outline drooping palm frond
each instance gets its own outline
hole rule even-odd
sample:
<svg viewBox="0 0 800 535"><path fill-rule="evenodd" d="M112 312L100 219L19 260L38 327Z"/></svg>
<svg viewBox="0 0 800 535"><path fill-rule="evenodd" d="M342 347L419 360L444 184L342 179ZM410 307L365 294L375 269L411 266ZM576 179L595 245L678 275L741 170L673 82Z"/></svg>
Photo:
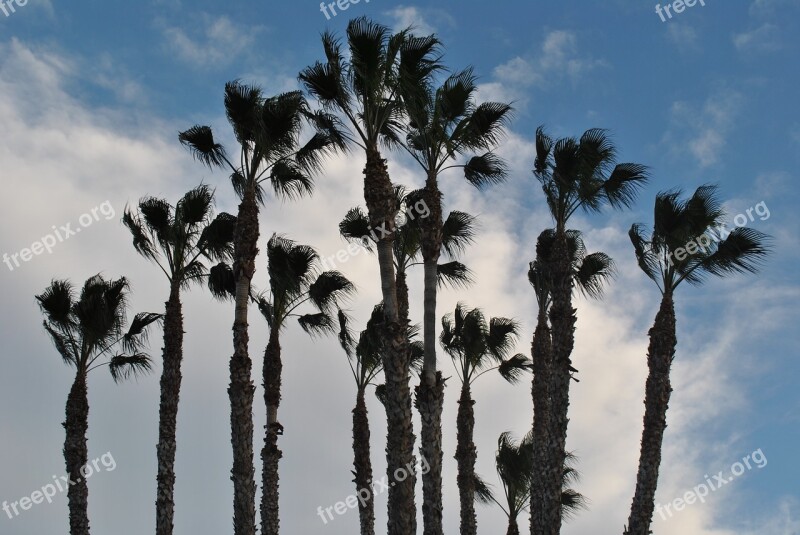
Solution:
<svg viewBox="0 0 800 535"><path fill-rule="evenodd" d="M500 362L498 367L498 371L503 378L508 382L515 385L519 380L531 370L531 361L525 354L516 354L515 355Z"/></svg>
<svg viewBox="0 0 800 535"><path fill-rule="evenodd" d="M120 354L112 357L109 363L109 369L112 377L115 383L144 375L152 371L152 363L150 358L145 354L140 354L124 355Z"/></svg>
<svg viewBox="0 0 800 535"><path fill-rule="evenodd" d="M448 285L454 288L461 288L466 287L474 282L473 276L473 272L463 264L457 261L450 261L452 262L441 263L437 265L438 282L440 286Z"/></svg>
<svg viewBox="0 0 800 535"><path fill-rule="evenodd" d="M443 222L442 231L442 247L446 254L452 258L456 258L464 252L469 244L473 243L476 231L476 218L468 213L455 210L449 213L447 219Z"/></svg>
<svg viewBox="0 0 800 535"><path fill-rule="evenodd" d="M309 287L308 294L311 301L319 310L326 311L330 311L331 307L343 299L352 295L355 291L355 286L341 273L337 271L328 271L319 275Z"/></svg>
<svg viewBox="0 0 800 535"><path fill-rule="evenodd" d="M212 129L208 126L195 125L189 129L179 134L179 141L189 149L194 158L210 168L219 167L223 166L226 160L226 154L223 146L214 140Z"/></svg>
<svg viewBox="0 0 800 535"><path fill-rule="evenodd" d="M136 314L131 322L128 330L123 337L122 342L122 346L125 351L130 352L138 351L142 347L147 344L149 332L149 328L154 324L161 322L163 319L163 314L145 312Z"/></svg>
<svg viewBox="0 0 800 535"><path fill-rule="evenodd" d="M233 299L235 295L235 277L232 268L228 263L220 262L211 267L208 274L207 286L212 295L217 299L223 300L226 299Z"/></svg>
<svg viewBox="0 0 800 535"><path fill-rule="evenodd" d="M298 322L303 330L312 337L325 334L336 334L336 324L333 318L328 314L320 312L319 313L305 314L298 317Z"/></svg>

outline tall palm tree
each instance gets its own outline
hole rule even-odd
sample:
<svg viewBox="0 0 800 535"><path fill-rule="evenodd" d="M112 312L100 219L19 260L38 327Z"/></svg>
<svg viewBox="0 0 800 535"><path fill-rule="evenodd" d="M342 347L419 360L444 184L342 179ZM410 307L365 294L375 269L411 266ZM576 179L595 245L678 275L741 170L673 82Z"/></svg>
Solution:
<svg viewBox="0 0 800 535"><path fill-rule="evenodd" d="M571 355L573 349L576 317L572 302L573 276L567 240L567 222L578 209L597 213L606 205L619 209L627 207L633 202L639 189L647 180L647 167L633 163L616 163L616 148L604 129L588 129L579 139L565 138L554 141L539 127L536 133L536 155L533 173L540 182L555 225L555 241L551 257L542 266L550 282L552 299L549 314L552 332L552 369L549 392L552 408L550 418L553 435L549 437L544 457L535 459L535 463L547 477L543 480L541 490L531 496L531 535L556 535L560 532L561 520L560 488L561 472L566 455L566 440L568 424L569 390L572 370Z"/></svg>
<svg viewBox="0 0 800 535"><path fill-rule="evenodd" d="M404 102L424 98L424 85L438 68L438 40L433 37L414 37L407 29L392 35L389 29L366 18L350 20L346 32L350 55L346 59L340 42L332 33L324 32L322 39L326 63L318 62L302 71L298 78L326 110L341 113L349 127L348 140L365 151L364 192L371 227L382 234L377 245L384 310L386 320L384 328L388 343L384 363L387 397L387 475L391 478L395 471L414 464L413 447L414 443L409 382L410 372L410 357L405 325L401 323L393 261L394 221L399 208L386 164L380 149L380 142L396 140ZM416 532L415 473L401 482L397 481L388 491L388 535L405 535Z"/></svg>
<svg viewBox="0 0 800 535"><path fill-rule="evenodd" d="M393 246L394 265L400 316L402 322L407 323L409 318L407 274L410 268L421 264L420 259L422 248L422 221L431 216L420 189L407 193L402 186L395 186L395 194L401 209L397 219L398 225ZM472 273L465 265L457 260L467 246L475 240L476 218L464 212L454 210L449 214L443 226L442 239L444 249L450 261L436 264L437 285L449 285L453 287L461 287L469 285L472 281ZM370 228L368 216L359 206L349 210L339 225L340 233L346 241L363 246L372 253L372 243L369 239Z"/></svg>
<svg viewBox="0 0 800 535"><path fill-rule="evenodd" d="M78 295L69 280L54 280L36 299L45 318L43 324L65 364L75 368L75 376L66 404L66 419L63 425L66 431L63 453L69 479L68 492L70 535L88 535L90 531L88 512L88 485L83 470L88 461L87 437L89 408L87 379L90 372L104 366L108 367L115 382L150 371L151 363L149 356L143 352L147 339L148 327L162 318L161 314L141 313L136 315L125 330L128 304L127 299L129 289L127 279L107 280L97 275L86 280Z"/></svg>
<svg viewBox="0 0 800 535"><path fill-rule="evenodd" d="M449 76L437 90L427 85L424 99L413 99L407 102L409 125L405 141L402 145L422 168L426 177L422 198L430 209L430 216L420 221L422 252L425 272L424 285L424 316L423 329L426 355L422 378L416 390L417 399L416 403L421 417L421 444L420 453L428 462L430 469L423 477L423 507L424 535L442 535L442 442L441 419L444 397L444 383L441 374L437 372L436 339L438 264L443 245L442 193L439 188L439 175L450 168L463 168L465 177L474 186L481 187L504 180L507 174L505 163L490 151L498 144L511 113L511 105L494 102L475 103L476 79L471 68ZM471 153L475 151L488 151L482 154L473 156L462 166L452 162L457 155Z"/></svg>
<svg viewBox="0 0 800 535"><path fill-rule="evenodd" d="M442 332L440 338L443 349L451 356L461 383L461 393L457 418L457 448L455 457L458 465L458 482L460 502L460 535L477 535L477 523L474 506L475 494L475 466L477 451L474 442L474 402L471 396L471 386L479 377L492 370L497 370L503 378L512 383L516 382L530 365L529 361L522 353L509 357L520 326L509 318L493 317L488 322L479 308L468 310L460 302L454 312L442 317Z"/></svg>
<svg viewBox="0 0 800 535"><path fill-rule="evenodd" d="M260 88L235 81L226 84L224 101L227 117L239 146L236 153L239 157L235 164L230 160L224 147L216 141L210 127L197 125L180 134L180 140L198 160L211 168L220 167L230 170L233 187L241 199L234 236L233 275L235 286L235 308L233 328L233 354L230 360L231 439L233 454L231 477L234 485L234 535L256 535L255 500L256 490L253 457L253 400L255 388L251 375L252 363L248 348L248 303L258 250L259 226L259 203L264 200L263 184L268 181L277 197L292 198L311 193L313 186L311 174L319 169L322 157L332 149L343 146L344 141L336 130L336 121L326 114L310 111L303 95L296 90L265 99ZM304 123L309 123L316 131L302 146L300 136ZM278 518L269 518L263 535L277 534ZM277 493L276 488L266 492Z"/></svg>
<svg viewBox="0 0 800 535"><path fill-rule="evenodd" d="M265 442L261 456L263 463L263 490L261 506L262 516L262 533L277 532L278 524L273 524L279 517L279 475L278 466L282 453L278 447L278 436L283 433L283 427L277 418L281 398L282 364L280 334L290 318L296 318L302 329L311 335L336 332L337 307L340 301L355 292L355 286L338 271L318 272L318 256L312 247L298 244L284 237L273 234L267 245L269 291L257 297L259 308L267 321L270 329L269 340L264 353L263 374L264 397L266 406L266 423ZM310 304L317 311L312 313L302 313L305 305Z"/></svg>
<svg viewBox="0 0 800 535"><path fill-rule="evenodd" d="M718 226L725 218L715 185L702 185L685 201L680 190L658 193L654 209L654 227L648 240L643 225L633 224L629 233L640 269L655 283L662 295L661 304L649 333L648 362L649 375L646 382L644 426L642 436L636 488L627 527L623 533L627 535L647 535L650 531L661 458L661 451L671 390L670 370L675 354L677 338L673 295L677 287L684 281L692 285L699 285L710 275L721 277L739 273L755 273L769 251L769 237L760 232L746 227L736 228L726 236L722 234L715 235L710 229Z"/></svg>
<svg viewBox="0 0 800 535"><path fill-rule="evenodd" d="M491 489L480 477L476 477L476 500L484 504L495 503L508 517L507 535L520 535L517 518L529 506L534 469L532 465L534 441L533 432L529 432L519 443L515 443L509 432L500 434L495 459L496 469L503 488L503 503L499 500ZM567 461L562 472L562 515L568 517L585 507L586 501L582 494L569 487L580 478L577 472L571 465L576 457L568 452Z"/></svg>
<svg viewBox="0 0 800 535"><path fill-rule="evenodd" d="M159 435L157 454L156 535L169 535L173 534L176 437L177 416L182 376L181 365L183 354L183 322L181 296L182 289L209 276L203 260L220 261L212 268L212 273L227 273L230 269L226 261L230 260L235 217L224 212L213 217L213 193L208 186L202 185L187 192L173 208L165 199L146 197L139 202L137 214L126 209L122 221L130 230L136 251L159 267L169 280L169 297L165 304L164 327L163 368L160 382Z"/></svg>
<svg viewBox="0 0 800 535"><path fill-rule="evenodd" d="M548 312L552 299L551 289L552 285L544 266L551 260L555 243L555 229L547 229L541 233L537 241L537 259L530 264L528 275L529 281L534 289L539 309L536 326L531 345L532 369L532 395L534 403L534 415L532 431L531 460L531 468L537 471L531 482L532 490L528 497L535 495L540 496L545 490L544 483L549 475L545 467L536 465L536 461L544 456L555 432L552 419L552 402L550 392L553 368L551 331L548 322ZM599 298L602 294L603 284L614 275L614 261L607 255L602 252L587 254L580 232L575 230L566 230L568 252L571 260L573 285L587 297Z"/></svg>

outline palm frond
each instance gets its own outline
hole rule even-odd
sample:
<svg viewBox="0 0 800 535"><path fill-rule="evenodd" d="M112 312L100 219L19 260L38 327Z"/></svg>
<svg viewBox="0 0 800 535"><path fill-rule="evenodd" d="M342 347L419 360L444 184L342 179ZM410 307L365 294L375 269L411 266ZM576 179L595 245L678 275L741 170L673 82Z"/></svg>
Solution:
<svg viewBox="0 0 800 535"><path fill-rule="evenodd" d="M129 355L115 355L110 359L109 370L115 383L121 382L130 378L148 374L152 369L152 360L145 354L140 353Z"/></svg>
<svg viewBox="0 0 800 535"><path fill-rule="evenodd" d="M181 144L188 148L194 158L210 168L219 167L225 163L226 156L224 148L221 144L215 142L212 130L209 126L204 126L196 125L179 134L179 140Z"/></svg>

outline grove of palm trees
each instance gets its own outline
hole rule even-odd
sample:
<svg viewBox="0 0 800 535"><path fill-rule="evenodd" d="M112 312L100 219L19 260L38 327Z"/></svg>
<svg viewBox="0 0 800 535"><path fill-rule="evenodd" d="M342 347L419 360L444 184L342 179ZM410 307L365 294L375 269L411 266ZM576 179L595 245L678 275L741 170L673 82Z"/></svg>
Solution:
<svg viewBox="0 0 800 535"><path fill-rule="evenodd" d="M800 535L800 465L792 455L799 438L796 358L798 220L793 205L800 114L790 95L770 95L800 75L772 65L798 42L788 37L800 7L792 2L749 0L725 15L723 36L740 59L716 63L703 25L718 24L724 7L674 2L669 20L624 2L598 6L381 5L348 1L315 6L264 6L248 0L195 6L159 1L139 12L111 11L98 42L129 42L103 53L33 42L33 27L50 24L61 6L18 8L1 26L19 26L0 42L0 87L13 98L0 104L3 133L4 231L5 357L0 534L67 533L422 535L460 534ZM650 94L653 87L679 89L676 76L717 96ZM645 68L640 53L666 43L677 53ZM86 4L56 24L76 27ZM160 34L160 49L134 32ZM619 34L619 19L636 30Z"/></svg>

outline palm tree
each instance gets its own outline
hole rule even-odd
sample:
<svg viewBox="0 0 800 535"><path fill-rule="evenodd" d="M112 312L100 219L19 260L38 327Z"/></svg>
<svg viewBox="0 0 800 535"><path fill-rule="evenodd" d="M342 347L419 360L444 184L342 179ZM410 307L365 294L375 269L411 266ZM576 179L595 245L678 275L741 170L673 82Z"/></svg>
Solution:
<svg viewBox="0 0 800 535"><path fill-rule="evenodd" d="M279 518L279 500L278 487L279 479L278 464L282 454L277 444L278 438L284 431L278 419L278 413L281 397L282 360L281 356L280 333L290 318L296 318L302 329L311 335L336 333L336 308L340 300L354 293L356 287L338 271L327 271L320 273L316 270L318 259L317 253L311 247L298 244L280 235L273 235L267 245L268 271L270 288L268 292L257 297L259 308L267 321L270 329L269 340L264 353L263 376L264 395L267 421L264 447L261 456L263 463L262 526L262 530L272 528L266 521ZM317 312L301 314L302 307L309 302Z"/></svg>
<svg viewBox="0 0 800 535"><path fill-rule="evenodd" d="M421 264L419 257L422 249L422 221L430 217L431 213L422 197L422 191L418 190L407 193L402 186L395 186L395 194L401 209L396 220L398 224L393 245L394 266L396 281L400 318L403 323L407 323L409 319L407 273L410 268ZM476 226L476 218L464 212L454 210L449 214L443 226L442 239L444 249L451 261L436 264L437 285L447 284L453 287L463 287L472 283L472 273L464 264L456 260L474 239ZM349 210L339 225L340 233L348 242L361 245L371 252L370 229L368 216L359 206Z"/></svg>
<svg viewBox="0 0 800 535"><path fill-rule="evenodd" d="M523 354L517 354L507 358L513 346L519 327L516 321L500 317L492 317L488 322L479 308L468 310L459 302L454 313L445 315L442 319L442 332L440 338L443 349L451 356L461 383L461 393L457 418L457 448L455 457L458 464L458 482L460 501L460 535L477 535L477 525L474 505L475 495L475 465L477 452L474 442L474 402L471 396L471 385L482 375L492 370L498 370L502 377L511 383L515 383L531 364Z"/></svg>
<svg viewBox="0 0 800 535"><path fill-rule="evenodd" d="M547 229L541 233L537 241L537 259L530 264L528 275L529 281L534 288L539 310L531 347L533 377L532 382L532 393L534 404L534 415L532 432L531 461L531 468L538 471L531 481L532 489L530 495L541 496L545 489L544 483L549 474L544 466L540 466L535 463L547 453L547 448L556 432L553 428L552 413L552 402L550 392L553 366L551 333L547 315L552 301L551 289L552 285L544 268L551 259L555 242L555 229ZM567 230L566 233L569 256L571 260L573 285L587 297L600 298L603 284L614 275L614 262L606 253L595 253L587 254L580 232L575 230Z"/></svg>
<svg viewBox="0 0 800 535"><path fill-rule="evenodd" d="M220 262L211 268L212 274L229 273L230 267L224 262L230 259L235 218L226 212L213 217L213 192L204 184L186 193L173 208L166 200L152 197L143 198L138 204L138 214L126 209L122 220L132 234L134 247L139 254L156 264L169 280L169 297L165 305L164 326L163 368L160 382L159 435L157 450L157 464L156 535L169 535L173 534L176 436L177 416L182 375L181 368L183 353L183 322L181 296L182 289L207 277L208 272L202 258Z"/></svg>
<svg viewBox="0 0 800 535"><path fill-rule="evenodd" d="M332 33L324 32L322 39L325 55L325 63L318 62L302 71L298 77L311 94L319 100L325 110L338 112L345 118L349 127L348 140L362 149L366 155L364 174L364 194L371 227L382 234L377 244L384 309L386 320L384 327L388 350L384 357L387 399L387 475L391 478L395 471L414 464L413 447L414 443L409 382L410 372L410 357L405 325L401 323L393 261L394 221L399 208L387 167L380 150L380 142L396 140L404 103L424 97L424 88L433 72L439 68L437 53L439 43L435 37L414 37L408 29L392 35L389 29L366 18L350 20L346 32L350 55L346 60L340 42ZM398 481L388 492L388 535L405 535L416 532L416 510L414 492L416 477L414 473L402 482Z"/></svg>
<svg viewBox="0 0 800 535"><path fill-rule="evenodd" d="M224 103L228 120L238 143L238 163L232 163L222 145L217 143L210 127L197 125L180 134L180 140L198 160L211 168L220 167L229 169L233 187L241 199L234 236L233 275L235 286L235 310L233 328L233 355L230 360L231 439L233 454L231 477L234 485L234 535L255 535L256 526L255 507L256 490L253 459L253 400L255 388L251 376L252 361L248 349L248 303L258 250L259 226L259 203L264 200L263 183L268 181L277 197L293 198L312 193L311 173L319 169L321 159L329 150L343 146L344 141L336 131L334 119L323 113L310 111L302 94L296 90L265 99L260 88L235 81L226 84ZM263 535L277 535L279 522L278 517L262 518ZM300 146L300 135L304 121L312 124L316 133L304 144ZM277 489L266 489L268 493L277 494Z"/></svg>
<svg viewBox="0 0 800 535"><path fill-rule="evenodd" d="M66 404L66 419L63 425L66 431L63 453L69 480L68 491L70 535L88 535L90 531L88 512L88 486L83 470L88 461L87 435L89 407L87 381L89 372L107 365L115 383L151 370L151 360L143 351L147 339L148 327L163 318L160 314L142 313L135 315L126 332L127 299L129 288L126 279L106 280L97 275L86 280L78 296L69 280L54 280L36 299L45 318L43 324L65 364L75 368L75 377Z"/></svg>
<svg viewBox="0 0 800 535"><path fill-rule="evenodd" d="M438 277L438 263L443 245L442 193L439 188L439 175L448 169L458 167L463 168L466 179L477 188L504 180L507 174L505 163L490 151L499 143L505 125L510 117L511 105L487 101L476 106L474 99L478 84L471 68L448 77L438 90L427 85L424 99L413 99L407 102L409 124L406 140L402 145L417 162L425 173L426 181L421 197L430 209L430 216L420 221L422 254L425 272L424 285L424 321L425 363L420 385L416 388L417 406L421 416L421 444L420 453L428 462L430 469L423 477L423 518L425 535L442 535L442 446L441 416L444 398L444 383L441 374L437 372L436 341L436 312ZM488 151L482 154L473 156L463 165L455 165L452 160L458 155L474 151Z"/></svg>
<svg viewBox="0 0 800 535"><path fill-rule="evenodd" d="M533 462L534 432L529 432L519 443L515 443L509 432L500 434L495 459L496 469L503 488L503 503L498 499L487 484L481 478L476 476L476 500L484 504L495 503L508 517L507 535L520 535L517 519L529 504L534 471ZM562 515L568 517L585 507L586 500L581 494L569 487L579 479L577 471L570 466L576 458L568 452L567 461L562 472Z"/></svg>
<svg viewBox="0 0 800 535"><path fill-rule="evenodd" d="M383 354L385 350L385 340L382 333L382 326L385 317L382 302L374 307L365 329L360 334L356 342L348 326L349 318L343 312L339 311L339 341L346 354L357 388L356 403L353 413L354 480L359 501L359 508L361 535L374 535L374 501L372 481L373 477L370 448L370 435L369 422L365 396L367 388L371 385L376 386L376 394L380 401L385 404L385 383L377 384L376 380L383 370ZM412 355L411 368L420 373L423 354L422 343L413 340L419 331L416 327L411 327L408 333Z"/></svg>
<svg viewBox="0 0 800 535"><path fill-rule="evenodd" d="M646 383L644 424L635 493L625 535L645 535L650 532L668 405L671 391L670 372L677 342L673 295L677 287L684 281L693 285L700 285L709 274L720 277L738 273L755 273L769 251L769 238L761 232L745 227L736 228L727 235L715 235L709 230L718 226L725 218L715 185L702 185L687 200L681 199L681 190L658 193L654 209L654 227L648 241L643 225L633 224L629 233L640 269L657 285L662 296L661 304L649 333L648 362L649 373Z"/></svg>
<svg viewBox="0 0 800 535"><path fill-rule="evenodd" d="M536 156L533 173L541 183L551 215L555 223L555 241L550 258L541 266L547 274L552 298L549 314L552 332L552 368L549 391L552 406L550 418L553 435L548 438L548 446L544 457L535 459L535 464L547 477L543 479L541 492L533 492L531 499L531 535L557 535L560 531L561 519L560 488L561 472L566 455L566 439L568 424L569 390L572 370L571 355L573 349L576 317L572 302L572 265L567 240L567 222L578 209L597 213L607 204L616 209L628 207L634 200L638 190L647 180L647 167L632 163L616 163L616 149L605 130L591 129L585 132L580 139L564 138L554 141L539 127L536 133Z"/></svg>

